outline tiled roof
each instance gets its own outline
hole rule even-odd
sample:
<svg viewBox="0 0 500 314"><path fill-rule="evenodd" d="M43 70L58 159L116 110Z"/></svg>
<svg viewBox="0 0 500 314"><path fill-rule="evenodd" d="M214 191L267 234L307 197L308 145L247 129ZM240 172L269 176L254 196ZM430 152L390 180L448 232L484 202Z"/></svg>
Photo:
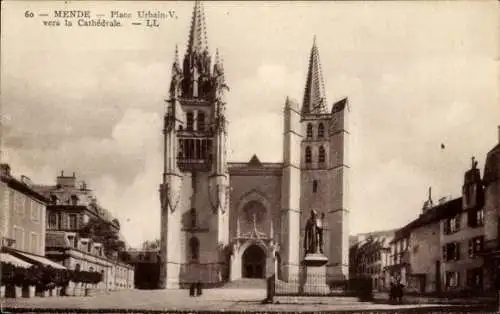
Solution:
<svg viewBox="0 0 500 314"><path fill-rule="evenodd" d="M9 175L0 175L0 180L5 183L10 187L26 195L28 195L42 202L47 203L49 200L35 189Z"/></svg>
<svg viewBox="0 0 500 314"><path fill-rule="evenodd" d="M416 219L412 221L402 228L396 231L394 238L392 242L394 242L410 235L411 231L423 226L440 221L440 220L453 217L454 216L462 211L462 196L442 204L440 204L428 210L422 214Z"/></svg>

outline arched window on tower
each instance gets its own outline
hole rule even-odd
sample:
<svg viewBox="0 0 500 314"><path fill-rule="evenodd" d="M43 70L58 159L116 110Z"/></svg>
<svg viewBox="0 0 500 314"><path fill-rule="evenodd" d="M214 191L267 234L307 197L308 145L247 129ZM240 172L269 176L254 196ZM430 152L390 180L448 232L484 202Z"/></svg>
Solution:
<svg viewBox="0 0 500 314"><path fill-rule="evenodd" d="M192 131L193 129L193 125L194 121L193 112L190 111L186 113L186 128L188 131Z"/></svg>
<svg viewBox="0 0 500 314"><path fill-rule="evenodd" d="M307 128L307 138L312 138L313 136L313 127L311 123L308 123Z"/></svg>
<svg viewBox="0 0 500 314"><path fill-rule="evenodd" d="M195 228L197 223L197 215L196 210L195 208L191 208L190 213L190 220L191 228Z"/></svg>
<svg viewBox="0 0 500 314"><path fill-rule="evenodd" d="M320 123L318 126L318 138L323 138L324 136L324 127L323 123Z"/></svg>
<svg viewBox="0 0 500 314"><path fill-rule="evenodd" d="M199 259L199 241L197 237L192 237L189 242L190 251L191 255L191 260L194 261L198 261Z"/></svg>
<svg viewBox="0 0 500 314"><path fill-rule="evenodd" d="M320 146L319 149L318 162L320 163L324 163L325 161L325 150L323 146Z"/></svg>
<svg viewBox="0 0 500 314"><path fill-rule="evenodd" d="M313 193L316 193L317 191L318 186L318 182L317 180L313 180Z"/></svg>
<svg viewBox="0 0 500 314"><path fill-rule="evenodd" d="M200 112L202 111L198 112L197 121L197 130L200 131L205 131L205 116L204 112Z"/></svg>
<svg viewBox="0 0 500 314"><path fill-rule="evenodd" d="M308 164L312 162L312 152L310 147L308 145L305 150L305 162Z"/></svg>

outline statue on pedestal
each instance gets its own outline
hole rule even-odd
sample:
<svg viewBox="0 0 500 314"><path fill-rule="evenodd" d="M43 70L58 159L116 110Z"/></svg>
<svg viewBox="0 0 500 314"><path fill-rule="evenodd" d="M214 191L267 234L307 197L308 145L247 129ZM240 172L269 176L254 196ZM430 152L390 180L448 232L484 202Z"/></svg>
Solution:
<svg viewBox="0 0 500 314"><path fill-rule="evenodd" d="M306 224L305 231L304 244L304 248L305 254L318 254L323 253L323 224L324 214L322 214L320 218L315 210L311 210L311 214Z"/></svg>

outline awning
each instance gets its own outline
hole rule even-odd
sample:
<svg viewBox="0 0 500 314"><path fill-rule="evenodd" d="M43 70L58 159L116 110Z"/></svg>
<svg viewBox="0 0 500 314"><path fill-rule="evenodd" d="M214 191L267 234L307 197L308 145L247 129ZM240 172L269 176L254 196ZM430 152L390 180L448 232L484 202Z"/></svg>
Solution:
<svg viewBox="0 0 500 314"><path fill-rule="evenodd" d="M44 257L39 256L17 251L16 253L22 256L27 258L28 260L32 260L39 263L46 265L46 266L50 266L57 269L66 269L65 267Z"/></svg>
<svg viewBox="0 0 500 314"><path fill-rule="evenodd" d="M0 261L6 263L10 263L14 265L15 266L24 268L28 268L33 265L20 259L7 253L0 253Z"/></svg>

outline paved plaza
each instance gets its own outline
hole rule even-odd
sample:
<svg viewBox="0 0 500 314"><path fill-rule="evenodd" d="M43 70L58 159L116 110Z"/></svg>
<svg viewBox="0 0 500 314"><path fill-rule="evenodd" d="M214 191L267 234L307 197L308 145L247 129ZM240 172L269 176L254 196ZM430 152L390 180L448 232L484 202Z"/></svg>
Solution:
<svg viewBox="0 0 500 314"><path fill-rule="evenodd" d="M269 304L261 304L267 293L262 289L208 289L203 291L202 297L190 297L187 290L127 290L112 292L92 297L62 297L7 299L2 300L3 309L61 309L69 309L88 310L92 312L99 310L114 309L125 312L142 311L184 311L193 312L210 311L239 312L247 311L254 312L287 312L328 311L365 311L369 312L378 310L387 311L406 312L411 309L419 309L419 312L427 312L426 309L449 309L455 307L455 305L423 304L405 304L397 305L360 302L355 298L333 297L321 297L305 298L283 297L275 298L279 303Z"/></svg>

